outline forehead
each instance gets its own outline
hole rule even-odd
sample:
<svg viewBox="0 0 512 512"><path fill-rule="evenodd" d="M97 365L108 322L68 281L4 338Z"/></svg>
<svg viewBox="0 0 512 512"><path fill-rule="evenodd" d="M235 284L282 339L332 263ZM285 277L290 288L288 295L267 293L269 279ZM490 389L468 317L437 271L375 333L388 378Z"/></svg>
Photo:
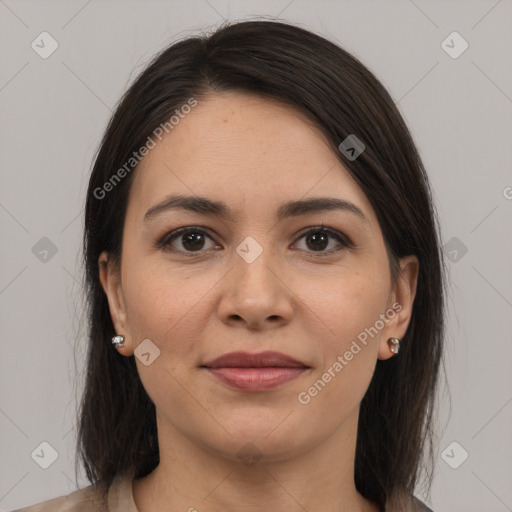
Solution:
<svg viewBox="0 0 512 512"><path fill-rule="evenodd" d="M137 216L168 194L184 194L215 198L229 203L234 211L242 215L248 206L257 207L258 212L276 210L280 203L309 196L323 196L340 197L354 202L371 218L371 208L363 192L344 167L323 136L321 130L301 112L285 104L252 95L231 92L211 95L198 100L198 104L175 125L147 154L137 168L130 196L129 210L139 210Z"/></svg>

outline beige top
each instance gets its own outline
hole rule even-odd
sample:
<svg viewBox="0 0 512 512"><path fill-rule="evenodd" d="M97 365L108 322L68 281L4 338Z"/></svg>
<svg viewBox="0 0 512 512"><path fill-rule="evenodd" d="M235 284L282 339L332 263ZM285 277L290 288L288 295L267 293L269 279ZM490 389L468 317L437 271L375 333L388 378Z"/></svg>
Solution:
<svg viewBox="0 0 512 512"><path fill-rule="evenodd" d="M93 485L77 490L66 496L59 497L25 508L14 511L12 512L125 512L138 512L133 496L132 489L132 484L134 472L133 471L117 475L109 488L106 502L102 497L101 493L98 489L94 489Z"/></svg>
<svg viewBox="0 0 512 512"><path fill-rule="evenodd" d="M132 486L134 471L133 471L118 475L114 479L109 489L106 502L102 497L100 492L91 485L82 489L79 489L66 496L56 498L12 512L139 512L137 508L133 497ZM412 497L413 503L410 512L433 512L426 505L416 498Z"/></svg>

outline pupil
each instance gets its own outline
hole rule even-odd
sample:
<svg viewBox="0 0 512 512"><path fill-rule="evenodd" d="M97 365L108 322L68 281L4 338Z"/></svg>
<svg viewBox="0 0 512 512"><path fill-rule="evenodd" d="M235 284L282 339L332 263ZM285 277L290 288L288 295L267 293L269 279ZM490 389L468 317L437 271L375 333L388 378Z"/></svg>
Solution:
<svg viewBox="0 0 512 512"><path fill-rule="evenodd" d="M183 246L187 249L199 249L201 248L204 241L202 238L202 234L198 233L189 233L183 236Z"/></svg>
<svg viewBox="0 0 512 512"><path fill-rule="evenodd" d="M328 244L328 236L326 233L320 232L320 234L318 233L313 234L309 235L306 239L306 244L309 240L313 242L313 246L312 248L315 250L324 249ZM314 244L318 243L319 242L320 242L320 246L316 245L316 247Z"/></svg>

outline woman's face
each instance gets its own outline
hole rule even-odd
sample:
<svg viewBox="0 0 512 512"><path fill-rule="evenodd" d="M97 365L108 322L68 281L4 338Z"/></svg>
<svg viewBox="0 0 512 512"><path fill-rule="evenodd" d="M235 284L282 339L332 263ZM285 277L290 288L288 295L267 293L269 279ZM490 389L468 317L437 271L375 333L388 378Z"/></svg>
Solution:
<svg viewBox="0 0 512 512"><path fill-rule="evenodd" d="M127 337L120 353L128 357L145 340L135 354L140 379L157 409L159 437L182 437L203 448L234 460L248 442L255 450L279 461L318 446L337 432L354 432L359 405L368 387L378 358L386 359L392 355L386 342L389 337L402 337L408 327L418 268L414 257L402 260L403 276L392 284L386 250L377 219L367 198L313 125L297 111L275 102L238 92L205 97L144 158L134 175L124 227L121 272L102 264L100 274L117 331ZM300 362L301 368L276 369L280 361L269 362L275 369L213 368L207 363L234 351L253 354L268 351L280 352ZM163 207L171 195L215 203L209 208ZM338 201L342 206L330 209L310 200L322 198ZM189 234L168 235L184 227L194 227ZM234 366L244 364L235 357Z"/></svg>

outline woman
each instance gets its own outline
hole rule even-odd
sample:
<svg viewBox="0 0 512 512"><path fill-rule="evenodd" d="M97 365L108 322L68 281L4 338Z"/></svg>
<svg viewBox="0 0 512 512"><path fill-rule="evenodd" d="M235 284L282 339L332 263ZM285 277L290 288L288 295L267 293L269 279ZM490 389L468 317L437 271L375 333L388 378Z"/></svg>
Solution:
<svg viewBox="0 0 512 512"><path fill-rule="evenodd" d="M431 475L433 415L444 332L444 275L438 224L425 171L406 125L383 86L358 60L332 43L301 28L282 22L252 21L225 25L209 36L189 38L172 45L157 56L125 94L109 124L94 165L87 196L84 243L90 327L87 380L79 417L78 450L91 486L23 510L28 511L245 511L429 511L413 494L423 469Z"/></svg>

